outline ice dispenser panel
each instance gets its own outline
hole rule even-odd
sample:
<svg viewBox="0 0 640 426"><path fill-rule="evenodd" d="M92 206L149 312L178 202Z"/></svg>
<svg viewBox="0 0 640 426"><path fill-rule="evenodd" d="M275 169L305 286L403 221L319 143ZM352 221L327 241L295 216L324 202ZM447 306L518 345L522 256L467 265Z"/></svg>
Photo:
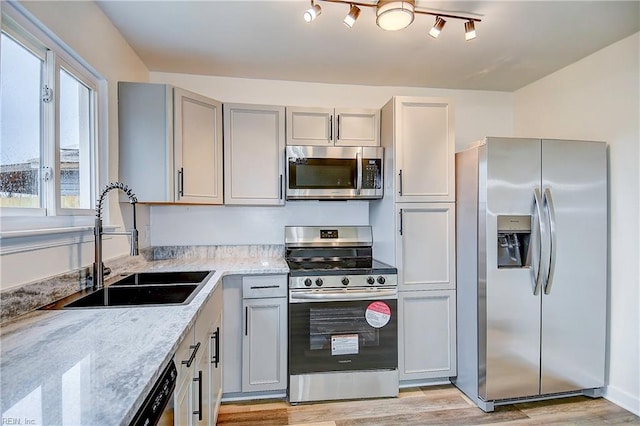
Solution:
<svg viewBox="0 0 640 426"><path fill-rule="evenodd" d="M531 215L498 215L497 240L497 258L498 268L525 268L530 266L530 257L529 246L531 234Z"/></svg>

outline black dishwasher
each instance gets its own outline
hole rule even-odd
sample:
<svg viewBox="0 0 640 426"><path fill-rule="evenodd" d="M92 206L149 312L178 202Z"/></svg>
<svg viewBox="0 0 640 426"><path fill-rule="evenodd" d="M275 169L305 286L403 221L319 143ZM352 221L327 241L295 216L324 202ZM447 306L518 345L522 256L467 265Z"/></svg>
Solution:
<svg viewBox="0 0 640 426"><path fill-rule="evenodd" d="M136 414L130 424L132 426L173 425L173 398L177 375L177 370L174 362L172 359L169 364L165 369L151 391L145 399L141 407Z"/></svg>

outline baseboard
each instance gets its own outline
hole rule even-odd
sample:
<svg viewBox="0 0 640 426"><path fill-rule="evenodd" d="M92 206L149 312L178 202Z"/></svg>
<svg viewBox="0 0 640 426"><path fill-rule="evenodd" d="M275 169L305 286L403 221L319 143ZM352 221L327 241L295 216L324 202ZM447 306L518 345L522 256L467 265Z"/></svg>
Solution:
<svg viewBox="0 0 640 426"><path fill-rule="evenodd" d="M425 379L405 380L401 380L399 384L399 388L401 389L413 387L430 386L449 384L451 383L449 378L439 378L435 379Z"/></svg>
<svg viewBox="0 0 640 426"><path fill-rule="evenodd" d="M607 386L604 392L603 397L613 403L629 411L638 416L640 416L640 396L631 394L617 388L613 386Z"/></svg>

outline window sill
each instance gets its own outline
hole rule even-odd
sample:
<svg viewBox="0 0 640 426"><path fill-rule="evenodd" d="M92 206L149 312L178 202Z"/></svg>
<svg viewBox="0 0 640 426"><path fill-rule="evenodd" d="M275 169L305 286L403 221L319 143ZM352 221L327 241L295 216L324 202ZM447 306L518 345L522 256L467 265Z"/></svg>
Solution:
<svg viewBox="0 0 640 426"><path fill-rule="evenodd" d="M0 231L0 255L11 254L55 247L89 242L93 242L93 226L69 226L64 227L33 229L27 229L4 231ZM115 230L118 226L109 225L104 227L105 230L111 231Z"/></svg>

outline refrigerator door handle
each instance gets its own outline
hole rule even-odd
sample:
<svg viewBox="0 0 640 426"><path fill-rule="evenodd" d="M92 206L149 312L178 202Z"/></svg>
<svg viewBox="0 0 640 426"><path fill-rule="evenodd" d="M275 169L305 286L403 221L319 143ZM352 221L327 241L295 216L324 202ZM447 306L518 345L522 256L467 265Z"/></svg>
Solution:
<svg viewBox="0 0 640 426"><path fill-rule="evenodd" d="M542 196L539 188L534 188L534 195L535 205L540 233L539 245L540 246L537 272L534 272L535 282L533 291L533 295L538 295L540 290L543 277L543 264L542 266L543 259L547 259L546 252L546 245L543 240L546 238L546 230L545 225L542 219Z"/></svg>
<svg viewBox="0 0 640 426"><path fill-rule="evenodd" d="M545 188L544 193L544 204L547 208L548 212L550 231L550 236L551 240L550 243L549 266L546 285L545 283L544 294L550 294L551 288L553 281L556 262L557 246L555 209L550 188Z"/></svg>

